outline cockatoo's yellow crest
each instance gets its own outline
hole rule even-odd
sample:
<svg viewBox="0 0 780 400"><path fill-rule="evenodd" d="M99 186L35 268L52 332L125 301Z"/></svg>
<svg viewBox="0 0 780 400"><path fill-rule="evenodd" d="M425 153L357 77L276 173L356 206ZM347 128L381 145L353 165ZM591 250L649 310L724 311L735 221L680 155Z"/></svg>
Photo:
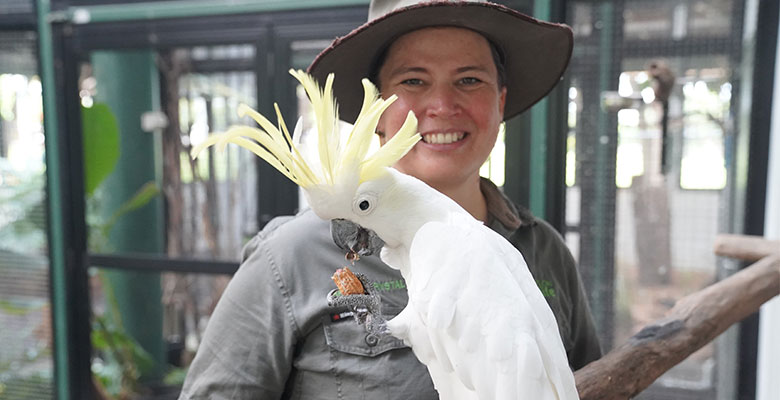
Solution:
<svg viewBox="0 0 780 400"><path fill-rule="evenodd" d="M367 79L363 79L364 99L360 113L346 141L342 144L338 123L337 105L332 95L333 73L328 76L324 89L320 88L312 77L300 70L289 72L300 82L310 99L316 122L319 160L307 160L299 150L301 127L297 126L292 138L276 103L275 108L278 121L278 127L258 112L245 105L240 105L238 111L240 116L249 115L259 124L261 129L245 126L235 126L220 134L213 134L191 150L191 157L196 158L207 146L218 145L223 148L227 143L234 143L251 151L263 159L295 183L304 188L320 185L334 185L339 178L356 172L360 182L376 178L408 152L422 138L417 132L417 119L410 110L402 127L387 143L371 155L367 154L381 114L396 100L395 94L387 99L380 98L374 85ZM312 168L317 161L320 165L319 169Z"/></svg>

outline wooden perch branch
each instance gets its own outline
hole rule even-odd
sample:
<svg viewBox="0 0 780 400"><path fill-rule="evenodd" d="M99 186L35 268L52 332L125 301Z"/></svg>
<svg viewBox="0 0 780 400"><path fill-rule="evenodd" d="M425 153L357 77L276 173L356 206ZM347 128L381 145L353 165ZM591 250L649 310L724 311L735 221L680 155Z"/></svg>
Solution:
<svg viewBox="0 0 780 400"><path fill-rule="evenodd" d="M575 373L578 391L582 400L624 400L633 397L651 384L662 374L713 339L732 325L758 310L762 304L780 294L780 253L775 246L772 254L731 276L680 300L664 318L645 327L621 346L613 350L600 359L589 364ZM741 243L732 248L724 245L728 250L719 250L746 257L762 253L754 248L755 242L747 241L750 251L737 251ZM734 241L726 240L722 243L731 243Z"/></svg>
<svg viewBox="0 0 780 400"><path fill-rule="evenodd" d="M747 261L756 261L770 254L780 252L780 240L767 240L758 236L753 236L726 234L721 234L716 237L714 245L714 253L721 256L725 256L739 259Z"/></svg>

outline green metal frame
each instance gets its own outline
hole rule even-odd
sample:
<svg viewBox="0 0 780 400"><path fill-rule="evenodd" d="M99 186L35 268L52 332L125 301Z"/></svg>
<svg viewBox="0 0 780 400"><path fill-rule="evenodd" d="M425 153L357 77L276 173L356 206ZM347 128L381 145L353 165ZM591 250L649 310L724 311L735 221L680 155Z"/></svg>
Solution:
<svg viewBox="0 0 780 400"><path fill-rule="evenodd" d="M73 6L61 11L53 12L48 16L52 20L78 24L161 19L193 17L283 11L365 5L369 4L369 0L300 0L296 1L284 0L234 0L227 4L223 1L217 0L200 0L196 1L154 1L123 4L113 4L82 6Z"/></svg>
<svg viewBox="0 0 780 400"><path fill-rule="evenodd" d="M93 264L93 256L87 252L85 238L84 207L80 136L72 133L80 131L76 82L79 54L96 48L84 44L85 35L117 26L106 22L125 22L124 30L136 23L162 26L180 18L197 18L210 21L212 25L223 16L240 15L245 24L249 13L260 15L274 11L309 11L320 16L318 9L329 10L338 7L351 10L349 18L355 18L357 9L364 9L368 1L345 1L251 2L236 2L227 7L219 1L200 1L183 6L183 2L148 2L125 5L74 7L53 11L57 4L56 0L36 0L41 72L44 89L44 97L48 190L49 232L54 340L54 368L56 397L60 399L80 399L89 396L92 387L89 366L90 353L89 328L89 302L86 267ZM120 269L133 269L132 264L138 257L132 256L114 266ZM286 32L279 40L288 44L297 37L295 32ZM322 36L322 29L304 30L304 38L317 33ZM178 260L163 260L158 271L163 270ZM244 42L248 39L244 31L240 41ZM117 261L115 257L109 256L107 261Z"/></svg>
<svg viewBox="0 0 780 400"><path fill-rule="evenodd" d="M47 187L48 233L51 278L52 314L53 321L55 377L57 398L68 399L70 378L67 348L69 327L66 315L67 300L65 272L65 248L63 214L61 207L62 189L60 185L61 179L51 177L55 174L64 172L51 167L60 164L59 155L60 140L57 129L57 95L55 81L53 47L51 37L51 27L48 21L50 6L50 0L37 0L37 13L39 45L39 58L43 91L43 104L45 117L43 122L46 135L45 145L48 182Z"/></svg>
<svg viewBox="0 0 780 400"><path fill-rule="evenodd" d="M547 117L550 110L549 101L546 96L530 110L531 116L529 167L530 186L528 195L529 209L535 214L544 218L547 218L546 195L547 185L551 184L547 177L548 155L547 140L549 136L556 134L548 130ZM551 20L551 0L534 0L533 17L543 20Z"/></svg>
<svg viewBox="0 0 780 400"><path fill-rule="evenodd" d="M530 209L534 215L546 220L554 227L562 232L565 226L565 167L566 119L567 79L565 78L547 96L529 110L507 122L507 134L505 138L506 152L506 178L503 190L512 200ZM565 20L565 0L531 0L529 1L506 1L507 5L515 9L531 14L537 18L550 21L561 22Z"/></svg>

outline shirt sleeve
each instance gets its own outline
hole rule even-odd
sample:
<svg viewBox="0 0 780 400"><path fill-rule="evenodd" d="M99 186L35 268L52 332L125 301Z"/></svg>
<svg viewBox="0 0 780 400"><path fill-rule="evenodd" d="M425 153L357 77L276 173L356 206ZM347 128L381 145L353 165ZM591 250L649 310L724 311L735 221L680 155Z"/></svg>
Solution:
<svg viewBox="0 0 780 400"><path fill-rule="evenodd" d="M194 359L190 367L179 399L226 399L249 398L277 399L281 397L292 366L293 351L297 335L297 331L288 294L285 289L280 272L263 243L262 236L257 236L247 246L245 252L246 257L241 266L226 288L211 317Z"/></svg>
<svg viewBox="0 0 780 400"><path fill-rule="evenodd" d="M585 291L573 257L568 249L561 243L563 257L567 274L567 292L571 299L570 330L570 339L574 345L567 353L571 368L575 371L600 358L602 354L601 348Z"/></svg>
<svg viewBox="0 0 780 400"><path fill-rule="evenodd" d="M526 259L535 279L548 279L552 286L552 298L548 298L552 309L559 321L563 341L566 346L570 367L575 371L602 356L598 337L588 303L588 299L573 257L560 234L545 222L537 219L531 227L519 230L514 237L514 242Z"/></svg>

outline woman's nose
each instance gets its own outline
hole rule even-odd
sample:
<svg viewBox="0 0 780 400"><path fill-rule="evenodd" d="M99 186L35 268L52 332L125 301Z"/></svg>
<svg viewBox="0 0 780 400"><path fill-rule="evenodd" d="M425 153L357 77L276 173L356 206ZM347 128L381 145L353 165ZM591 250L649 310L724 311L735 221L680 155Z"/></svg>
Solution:
<svg viewBox="0 0 780 400"><path fill-rule="evenodd" d="M460 105L456 91L447 85L433 86L426 97L425 107L425 115L429 117L436 117L445 118L457 115L460 111Z"/></svg>

